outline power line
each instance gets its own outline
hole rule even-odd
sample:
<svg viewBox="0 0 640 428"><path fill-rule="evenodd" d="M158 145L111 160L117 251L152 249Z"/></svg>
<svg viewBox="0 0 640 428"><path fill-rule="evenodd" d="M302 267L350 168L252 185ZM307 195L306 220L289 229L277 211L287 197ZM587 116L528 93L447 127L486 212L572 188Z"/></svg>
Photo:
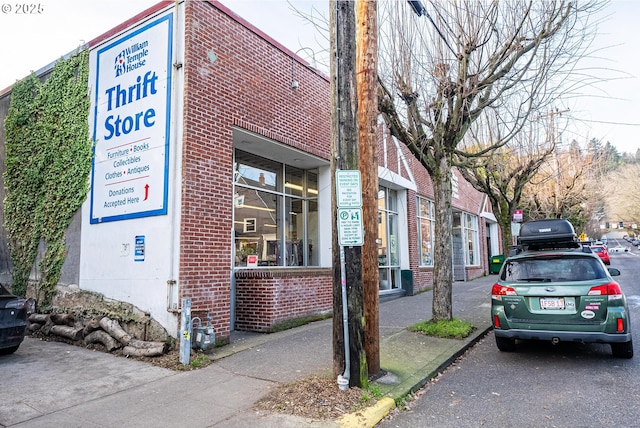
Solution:
<svg viewBox="0 0 640 428"><path fill-rule="evenodd" d="M598 123L615 125L630 126L640 126L640 123L627 123L617 122L603 121L593 120L579 119L579 121L583 122Z"/></svg>

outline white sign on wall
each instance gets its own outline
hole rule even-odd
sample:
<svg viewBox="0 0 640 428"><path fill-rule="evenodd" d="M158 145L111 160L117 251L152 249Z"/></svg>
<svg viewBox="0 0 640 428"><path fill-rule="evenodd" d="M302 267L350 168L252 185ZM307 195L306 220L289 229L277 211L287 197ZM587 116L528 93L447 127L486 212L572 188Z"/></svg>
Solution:
<svg viewBox="0 0 640 428"><path fill-rule="evenodd" d="M173 15L169 14L138 29L112 42L97 51L96 68L96 78L93 85L92 106L94 114L93 135L95 143L90 196L90 224L167 214L171 90L172 28Z"/></svg>

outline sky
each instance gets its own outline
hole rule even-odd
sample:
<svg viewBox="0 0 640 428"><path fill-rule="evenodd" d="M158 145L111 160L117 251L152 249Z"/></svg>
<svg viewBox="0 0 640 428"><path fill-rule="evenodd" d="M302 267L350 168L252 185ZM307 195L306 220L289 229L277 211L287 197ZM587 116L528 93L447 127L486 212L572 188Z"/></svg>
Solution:
<svg viewBox="0 0 640 428"><path fill-rule="evenodd" d="M554 106L560 111L566 111L557 120L560 140L567 143L573 140L583 143L592 139L611 143L621 152L635 153L640 147L640 69L640 38L636 34L640 16L640 2L633 0L612 0L604 13L595 42L594 49L599 49L592 66L605 80L596 87L585 91L590 96ZM157 0L43 0L37 3L9 3L0 1L0 53L3 59L0 69L0 91L57 59L158 2ZM318 33L314 27L295 13L289 3L304 13L326 16L330 0L220 0L230 9L311 63L328 44ZM23 10L22 4L34 5L33 9Z"/></svg>

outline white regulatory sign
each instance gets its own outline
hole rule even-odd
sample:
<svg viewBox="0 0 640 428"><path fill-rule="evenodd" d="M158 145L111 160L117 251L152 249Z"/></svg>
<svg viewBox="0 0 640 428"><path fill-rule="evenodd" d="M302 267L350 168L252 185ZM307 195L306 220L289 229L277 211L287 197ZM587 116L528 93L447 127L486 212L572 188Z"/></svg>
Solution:
<svg viewBox="0 0 640 428"><path fill-rule="evenodd" d="M360 172L359 170L340 170L336 172L336 184L337 206L340 208L360 208L362 205L362 194Z"/></svg>
<svg viewBox="0 0 640 428"><path fill-rule="evenodd" d="M338 225L339 245L344 246L363 246L363 233L362 210L361 208L339 208L337 212L338 214Z"/></svg>

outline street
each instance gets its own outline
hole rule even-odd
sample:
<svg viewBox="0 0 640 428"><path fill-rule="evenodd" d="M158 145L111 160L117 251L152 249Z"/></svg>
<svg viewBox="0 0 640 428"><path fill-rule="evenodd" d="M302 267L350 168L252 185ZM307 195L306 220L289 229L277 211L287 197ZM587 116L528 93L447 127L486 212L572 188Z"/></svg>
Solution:
<svg viewBox="0 0 640 428"><path fill-rule="evenodd" d="M636 280L640 274L640 251L620 239L620 245L630 246L630 252L611 254L611 266L621 270L621 276L613 278L620 283L628 298L635 341L635 357L629 360L613 358L609 345L562 343L554 347L551 343L519 343L515 353L502 353L496 347L493 332L488 335L442 375L417 394L420 398L410 403L407 410L394 412L376 426L381 428L396 427L471 427L490 426L513 427L553 427L636 426L640 417L640 326L640 283Z"/></svg>

